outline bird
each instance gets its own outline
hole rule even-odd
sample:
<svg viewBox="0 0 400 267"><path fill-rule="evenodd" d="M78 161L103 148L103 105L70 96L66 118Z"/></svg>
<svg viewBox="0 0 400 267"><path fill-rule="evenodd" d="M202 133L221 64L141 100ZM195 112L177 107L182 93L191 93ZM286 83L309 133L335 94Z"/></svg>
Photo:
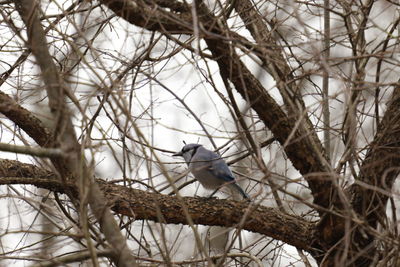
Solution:
<svg viewBox="0 0 400 267"><path fill-rule="evenodd" d="M236 182L236 180L227 164L219 155L212 151L205 148L200 144L186 144L186 142L181 151L172 155L175 156L179 156L183 157L189 168L189 169L194 176L205 188L214 190L210 197L222 187L227 186L233 190L237 191L245 199L249 200L250 198L240 186Z"/></svg>

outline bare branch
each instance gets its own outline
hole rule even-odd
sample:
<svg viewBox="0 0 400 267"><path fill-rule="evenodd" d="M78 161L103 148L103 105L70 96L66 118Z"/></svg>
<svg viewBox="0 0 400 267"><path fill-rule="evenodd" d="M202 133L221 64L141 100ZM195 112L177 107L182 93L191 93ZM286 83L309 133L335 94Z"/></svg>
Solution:
<svg viewBox="0 0 400 267"><path fill-rule="evenodd" d="M116 213L134 218L138 220L149 220L166 223L187 225L188 221L183 211L183 205L187 206L188 211L195 224L229 227L233 227L265 235L277 239L301 249L311 250L310 244L313 238L313 229L315 224L307 221L300 217L283 213L277 209L265 207L259 205L236 201L205 198L183 197L183 203L175 197L161 194L147 192L118 185L97 178L97 182L108 201L108 204ZM77 189L73 183L63 184L50 172L33 165L9 160L0 160L0 184L30 184L56 192L64 193L68 190L77 194Z"/></svg>
<svg viewBox="0 0 400 267"><path fill-rule="evenodd" d="M28 146L22 146L14 145L10 144L0 143L0 151L3 151L17 153L25 154L40 157L58 157L62 156L63 152L61 149L53 148L55 149L49 148L34 147Z"/></svg>

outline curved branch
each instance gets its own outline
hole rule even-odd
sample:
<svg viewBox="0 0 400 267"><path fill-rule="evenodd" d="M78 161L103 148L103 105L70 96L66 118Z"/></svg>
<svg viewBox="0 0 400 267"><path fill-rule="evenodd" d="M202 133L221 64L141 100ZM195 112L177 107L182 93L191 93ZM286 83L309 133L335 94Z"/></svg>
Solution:
<svg viewBox="0 0 400 267"><path fill-rule="evenodd" d="M53 140L52 136L50 132L47 128L43 126L42 122L35 116L32 113L21 106L14 100L4 92L0 91L0 113L4 114L7 118L14 122L14 123L28 134L31 138L35 140L37 144L43 147L49 147L51 142L49 141Z"/></svg>
<svg viewBox="0 0 400 267"><path fill-rule="evenodd" d="M187 219L183 211L183 204L187 207L189 213L195 224L238 228L265 235L310 252L314 229L314 223L309 222L300 217L283 213L276 209L255 205L250 205L246 202L193 197L183 197L183 203L175 197L133 189L107 182L101 179L97 179L100 188L106 197L109 205L114 212L141 220L151 220L156 222L188 225ZM66 184L59 181L53 173L31 164L22 163L17 161L0 159L0 184L29 184L55 192L63 193L68 192L79 196L77 188L72 182Z"/></svg>

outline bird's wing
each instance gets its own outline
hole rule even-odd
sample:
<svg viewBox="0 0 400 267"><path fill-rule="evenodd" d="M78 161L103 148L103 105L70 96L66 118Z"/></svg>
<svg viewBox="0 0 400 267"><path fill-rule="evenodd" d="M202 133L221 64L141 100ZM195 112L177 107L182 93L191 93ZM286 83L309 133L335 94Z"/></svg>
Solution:
<svg viewBox="0 0 400 267"><path fill-rule="evenodd" d="M226 182L230 182L234 180L234 177L228 166L223 159L221 159L219 155L209 150L202 149L197 151L197 153L192 157L193 168L206 170L208 172Z"/></svg>
<svg viewBox="0 0 400 267"><path fill-rule="evenodd" d="M210 171L216 176L217 176L228 182L235 180L235 179L231 171L225 161L222 159L216 154L212 152L215 156L210 167Z"/></svg>

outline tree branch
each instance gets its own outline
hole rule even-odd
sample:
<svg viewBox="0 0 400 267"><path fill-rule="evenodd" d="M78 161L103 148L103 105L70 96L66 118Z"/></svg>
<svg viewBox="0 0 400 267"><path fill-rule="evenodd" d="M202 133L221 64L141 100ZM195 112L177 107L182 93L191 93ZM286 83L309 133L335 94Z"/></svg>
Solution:
<svg viewBox="0 0 400 267"><path fill-rule="evenodd" d="M0 91L0 113L4 114L7 118L14 122L14 123L28 134L31 138L35 140L37 144L43 147L49 147L51 139L52 141L53 139L52 135L47 128L43 126L42 122L36 117L32 113L21 106L14 100L4 92Z"/></svg>
<svg viewBox="0 0 400 267"><path fill-rule="evenodd" d="M187 219L183 211L183 204L187 207L189 213L195 224L229 227L233 227L265 235L307 251L312 250L310 246L313 235L315 224L307 221L300 217L283 213L276 209L230 200L221 200L213 198L184 197L182 202L175 197L133 189L97 179L97 182L108 201L108 204L114 212L140 220L150 220L163 223L188 225ZM78 189L74 183L63 183L51 172L31 164L22 163L17 161L0 159L0 184L29 184L58 193L73 192L78 197Z"/></svg>
<svg viewBox="0 0 400 267"><path fill-rule="evenodd" d="M384 194L379 190L385 190L390 193L395 180L400 172L400 85L393 89L392 97L379 128L362 164L359 179L362 182L370 185L378 190L365 189L362 185L355 183L350 190L354 193L353 202L353 206L357 212L365 216L369 224L374 227L378 219L384 215L389 194Z"/></svg>
<svg viewBox="0 0 400 267"><path fill-rule="evenodd" d="M3 151L17 153L31 155L39 157L58 157L62 156L63 152L61 149L53 148L47 148L28 146L15 145L3 143L0 143L0 151Z"/></svg>

